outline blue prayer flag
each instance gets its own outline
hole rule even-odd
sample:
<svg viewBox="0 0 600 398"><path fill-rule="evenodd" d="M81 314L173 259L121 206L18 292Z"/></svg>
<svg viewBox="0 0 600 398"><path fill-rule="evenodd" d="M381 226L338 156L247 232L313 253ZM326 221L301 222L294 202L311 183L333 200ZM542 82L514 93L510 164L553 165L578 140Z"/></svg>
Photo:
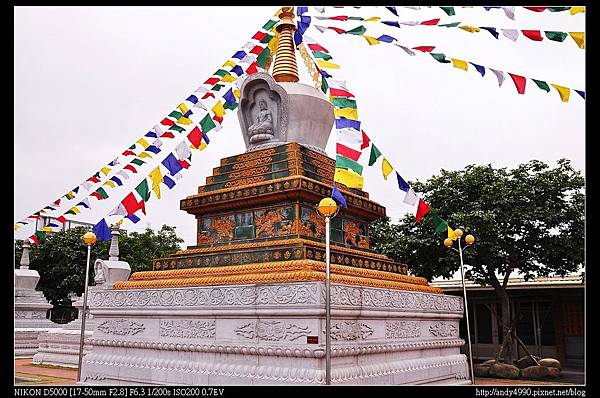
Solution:
<svg viewBox="0 0 600 398"><path fill-rule="evenodd" d="M471 62L469 62L470 64L474 66L479 73L483 76L485 75L485 68L483 66L475 64Z"/></svg>
<svg viewBox="0 0 600 398"><path fill-rule="evenodd" d="M211 142L210 141L206 133L202 131L202 134L205 141L207 145Z"/></svg>
<svg viewBox="0 0 600 398"><path fill-rule="evenodd" d="M398 16L398 14L396 8L397 7L391 6L386 6L385 8L387 9L395 15Z"/></svg>
<svg viewBox="0 0 600 398"><path fill-rule="evenodd" d="M337 129L352 128L353 128L358 131L360 131L360 128L361 122L341 117L339 119L335 119Z"/></svg>
<svg viewBox="0 0 600 398"><path fill-rule="evenodd" d="M169 189L171 189L175 186L175 182L169 177L165 175L164 177L163 175L163 183L169 187Z"/></svg>
<svg viewBox="0 0 600 398"><path fill-rule="evenodd" d="M576 91L584 100L585 98L585 92L583 91L577 90L573 90Z"/></svg>
<svg viewBox="0 0 600 398"><path fill-rule="evenodd" d="M47 224L47 226L52 227L56 227L60 226L54 223L51 222Z"/></svg>
<svg viewBox="0 0 600 398"><path fill-rule="evenodd" d="M497 9L502 7L498 6L484 6L483 8L487 11L489 11L491 9Z"/></svg>
<svg viewBox="0 0 600 398"><path fill-rule="evenodd" d="M103 217L92 229L92 231L96 234L98 241L106 241L111 239L112 235L108 226L104 218Z"/></svg>
<svg viewBox="0 0 600 398"><path fill-rule="evenodd" d="M145 137L150 137L157 138L157 134L154 131L150 131L145 134ZM111 165L113 165L112 163Z"/></svg>
<svg viewBox="0 0 600 398"><path fill-rule="evenodd" d="M198 98L194 95L190 95L186 100L193 103L194 104L196 104L198 102Z"/></svg>
<svg viewBox="0 0 600 398"><path fill-rule="evenodd" d="M117 184L118 186L122 186L123 184L122 182L118 177L114 176L109 179L111 180Z"/></svg>
<svg viewBox="0 0 600 398"><path fill-rule="evenodd" d="M125 217L127 218L133 222L134 224L138 222L139 220L140 222L140 218L138 217L134 214L130 214Z"/></svg>
<svg viewBox="0 0 600 398"><path fill-rule="evenodd" d="M238 65L237 65L233 67L230 72L231 72L235 73L238 77L242 75L243 73L243 69Z"/></svg>
<svg viewBox="0 0 600 398"><path fill-rule="evenodd" d="M170 153L162 162L162 163L169 171L171 175L175 175L176 174L183 168L176 158L173 153Z"/></svg>
<svg viewBox="0 0 600 398"><path fill-rule="evenodd" d="M377 40L382 41L388 43L392 43L394 40L398 40L395 38L384 34L377 38Z"/></svg>
<svg viewBox="0 0 600 398"><path fill-rule="evenodd" d="M483 29L488 31L489 32L497 39L499 38L499 34L496 29L497 28L491 27L480 27L480 29Z"/></svg>
<svg viewBox="0 0 600 398"><path fill-rule="evenodd" d="M154 145L149 145L145 150L145 151L150 152L157 154L161 151L159 148Z"/></svg>
<svg viewBox="0 0 600 398"><path fill-rule="evenodd" d="M241 60L242 59L247 55L246 52L239 50L241 51L237 51L232 57L232 58L236 58Z"/></svg>
<svg viewBox="0 0 600 398"><path fill-rule="evenodd" d="M337 188L335 184L334 183L331 198L333 199L339 204L345 208L347 208L347 204L343 196L339 190Z"/></svg>
<svg viewBox="0 0 600 398"><path fill-rule="evenodd" d="M298 23L298 28L294 33L294 40L295 46L299 46L302 42L302 34L299 32L300 28L300 23Z"/></svg>
<svg viewBox="0 0 600 398"><path fill-rule="evenodd" d="M192 114L192 111L190 110L188 110L183 116L187 118Z"/></svg>
<svg viewBox="0 0 600 398"><path fill-rule="evenodd" d="M408 192L408 191L410 187L398 173L397 171L396 171L398 183L400 190L405 191L403 192Z"/></svg>
<svg viewBox="0 0 600 398"><path fill-rule="evenodd" d="M307 12L308 12L308 7L297 7L297 15L301 15Z"/></svg>
<svg viewBox="0 0 600 398"><path fill-rule="evenodd" d="M232 90L232 88L230 88L223 96L227 103L233 103L237 102Z"/></svg>
<svg viewBox="0 0 600 398"><path fill-rule="evenodd" d="M399 22L393 21L382 21L380 22L386 25L395 27L400 28L400 26Z"/></svg>
<svg viewBox="0 0 600 398"><path fill-rule="evenodd" d="M321 69L320 72L323 77L328 78L332 78L333 76L329 74L324 70Z"/></svg>

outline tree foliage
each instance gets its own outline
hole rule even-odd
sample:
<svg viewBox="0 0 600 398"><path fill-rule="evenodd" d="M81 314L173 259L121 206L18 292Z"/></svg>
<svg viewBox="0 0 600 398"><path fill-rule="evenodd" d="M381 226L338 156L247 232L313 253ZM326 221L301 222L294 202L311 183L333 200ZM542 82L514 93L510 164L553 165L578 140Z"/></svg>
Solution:
<svg viewBox="0 0 600 398"><path fill-rule="evenodd" d="M87 248L81 240L81 236L88 230L83 227L77 227L68 230L48 235L40 240L40 245L31 247L30 256L30 268L37 270L40 275L40 280L36 289L43 291L47 299L53 304L60 305L68 302L68 294L73 292L79 295L84 291ZM128 234L122 230L119 240L119 259L129 263L133 272L150 270L152 266L152 259L166 256L180 249L179 244L184 241L176 235L174 227L163 225L157 234L152 229L147 229L142 233L134 232ZM96 259L108 259L109 253L110 241L96 243L92 248L90 260L91 265ZM22 241L17 241L15 248L15 267L19 266L22 250ZM94 272L94 267L90 265L90 284L93 284Z"/></svg>

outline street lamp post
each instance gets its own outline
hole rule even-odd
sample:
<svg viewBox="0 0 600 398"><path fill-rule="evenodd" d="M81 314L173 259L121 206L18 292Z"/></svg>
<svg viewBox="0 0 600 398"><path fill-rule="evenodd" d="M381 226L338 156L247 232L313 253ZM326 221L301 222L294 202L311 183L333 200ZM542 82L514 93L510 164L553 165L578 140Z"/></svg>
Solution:
<svg viewBox="0 0 600 398"><path fill-rule="evenodd" d="M326 325L325 329L326 339L326 373L325 377L326 385L331 385L331 339L330 335L331 327L330 302L330 219L336 216L339 210L339 209L335 201L331 198L323 198L317 206L317 212L325 218L326 262Z"/></svg>
<svg viewBox="0 0 600 398"><path fill-rule="evenodd" d="M471 381L473 385L475 384L473 363L472 350L470 331L469 316L467 302L467 296L465 282L464 272L463 251L474 243L475 239L473 235L467 235L465 238L466 247L462 249L461 238L464 232L460 229L456 229L454 232L457 237L456 240L458 243L458 249L451 247L453 246L454 240L450 238L444 239L444 245L449 249L456 250L459 254L461 267L461 274L466 321L468 343L469 355L470 369Z"/></svg>
<svg viewBox="0 0 600 398"><path fill-rule="evenodd" d="M97 240L96 235L90 231L82 236L83 243L87 245L87 259L85 277L85 283L83 301L81 324L80 342L79 353L78 367L77 378L77 382L81 382L81 373L83 354L84 339L85 331L85 327L87 315L87 297L89 278L89 269L91 250L91 246L95 244Z"/></svg>

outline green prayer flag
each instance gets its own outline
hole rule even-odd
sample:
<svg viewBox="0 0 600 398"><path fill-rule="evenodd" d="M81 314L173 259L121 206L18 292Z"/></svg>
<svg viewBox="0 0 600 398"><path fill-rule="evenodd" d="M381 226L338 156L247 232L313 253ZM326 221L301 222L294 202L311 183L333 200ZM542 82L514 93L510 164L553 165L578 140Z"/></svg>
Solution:
<svg viewBox="0 0 600 398"><path fill-rule="evenodd" d="M218 91L225 86L223 85L225 84L215 84L211 89L211 91Z"/></svg>
<svg viewBox="0 0 600 398"><path fill-rule="evenodd" d="M452 22L454 23L445 24L437 25L440 27L456 27L460 25L462 23L460 22Z"/></svg>
<svg viewBox="0 0 600 398"><path fill-rule="evenodd" d="M145 162L142 160L138 158L135 158L129 162L137 165L140 166L144 164Z"/></svg>
<svg viewBox="0 0 600 398"><path fill-rule="evenodd" d="M217 75L222 77L229 74L229 72L225 70L221 69L217 70L214 74L215 75Z"/></svg>
<svg viewBox="0 0 600 398"><path fill-rule="evenodd" d="M269 43L274 36L272 35L267 34L260 42L263 43Z"/></svg>
<svg viewBox="0 0 600 398"><path fill-rule="evenodd" d="M274 27L277 23L278 22L274 20L270 20L264 25L263 25L262 29L267 31Z"/></svg>
<svg viewBox="0 0 600 398"><path fill-rule="evenodd" d="M180 126L179 126L176 124L175 124L168 128L170 129L167 130L174 130L180 133L186 130Z"/></svg>
<svg viewBox="0 0 600 398"><path fill-rule="evenodd" d="M369 166L372 166L376 161L382 154L374 144L372 144L371 149L369 161Z"/></svg>
<svg viewBox="0 0 600 398"><path fill-rule="evenodd" d="M43 231L37 231L33 234L35 235L40 239L44 237L47 234ZM75 214L74 212L73 214Z"/></svg>
<svg viewBox="0 0 600 398"><path fill-rule="evenodd" d="M347 20L355 20L364 21L364 18L355 16L351 16L347 18L349 19Z"/></svg>
<svg viewBox="0 0 600 398"><path fill-rule="evenodd" d="M168 116L173 118L178 119L182 117L182 113L181 113L177 111L172 111Z"/></svg>
<svg viewBox="0 0 600 398"><path fill-rule="evenodd" d="M444 11L445 11L448 16L454 16L455 14L455 12L454 7L441 7L440 5L440 8Z"/></svg>
<svg viewBox="0 0 600 398"><path fill-rule="evenodd" d="M547 7L548 10L552 12L557 12L569 10L572 7Z"/></svg>
<svg viewBox="0 0 600 398"><path fill-rule="evenodd" d="M315 51L317 52L313 52L314 57L316 58L320 58L326 60L326 61L332 59L332 58L329 54L319 51Z"/></svg>
<svg viewBox="0 0 600 398"><path fill-rule="evenodd" d="M234 110L237 108L238 104L237 102L227 102L223 104L223 108L225 109Z"/></svg>
<svg viewBox="0 0 600 398"><path fill-rule="evenodd" d="M434 211L430 210L428 214L431 219L431 220L435 227L435 231L438 233L447 233L448 223L440 217Z"/></svg>
<svg viewBox="0 0 600 398"><path fill-rule="evenodd" d="M94 192L97 192L103 199L107 199L109 196L106 192L102 187L100 187Z"/></svg>
<svg viewBox="0 0 600 398"><path fill-rule="evenodd" d="M201 130L204 134L216 127L216 125L213 120L210 116L209 114L206 114L204 118L202 119L200 123Z"/></svg>
<svg viewBox="0 0 600 398"><path fill-rule="evenodd" d="M360 26L345 32L345 33L349 34L360 35L364 34L367 30L364 26L360 25Z"/></svg>
<svg viewBox="0 0 600 398"><path fill-rule="evenodd" d="M545 92L549 92L550 90L550 88L546 82L534 79L532 79L537 86L541 89L547 91Z"/></svg>
<svg viewBox="0 0 600 398"><path fill-rule="evenodd" d="M260 67L264 69L270 57L271 53L270 54L270 50L268 47L264 49L257 58L257 62Z"/></svg>
<svg viewBox="0 0 600 398"><path fill-rule="evenodd" d="M146 202L149 200L150 196L150 190L147 181L147 179L144 179L135 189L144 201Z"/></svg>
<svg viewBox="0 0 600 398"><path fill-rule="evenodd" d="M441 63L450 63L451 61L446 59L446 58L445 54L441 53L430 53L431 56L436 60Z"/></svg>
<svg viewBox="0 0 600 398"><path fill-rule="evenodd" d="M76 215L76 213L70 209L64 213L67 214L71 214Z"/></svg>
<svg viewBox="0 0 600 398"><path fill-rule="evenodd" d="M131 150L135 149L136 145L137 144L134 144L127 149L130 149ZM99 175L94 175L97 177L100 175L98 174Z"/></svg>
<svg viewBox="0 0 600 398"><path fill-rule="evenodd" d="M329 88L328 84L325 78L322 78L321 89L325 94L326 94Z"/></svg>
<svg viewBox="0 0 600 398"><path fill-rule="evenodd" d="M343 97L333 97L332 99L332 103L335 107L342 108L351 108L356 109L356 101L354 100Z"/></svg>
<svg viewBox="0 0 600 398"><path fill-rule="evenodd" d="M356 172L357 174L362 175L363 167L363 166L353 160L340 155L336 155L336 168L343 168L350 169Z"/></svg>
<svg viewBox="0 0 600 398"><path fill-rule="evenodd" d="M554 41L563 42L567 36L568 35L566 32L552 31L544 31L545 34L548 39Z"/></svg>

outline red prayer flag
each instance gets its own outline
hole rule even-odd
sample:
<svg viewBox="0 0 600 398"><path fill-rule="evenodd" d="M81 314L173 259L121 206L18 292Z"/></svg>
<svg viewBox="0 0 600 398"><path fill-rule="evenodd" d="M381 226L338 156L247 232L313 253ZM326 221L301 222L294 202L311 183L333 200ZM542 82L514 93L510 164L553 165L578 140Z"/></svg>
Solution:
<svg viewBox="0 0 600 398"><path fill-rule="evenodd" d="M361 130L362 134L362 139L363 141L361 145L361 150L367 148L370 144L370 140L369 138L363 130Z"/></svg>
<svg viewBox="0 0 600 398"><path fill-rule="evenodd" d="M249 75L251 75L258 72L257 66L257 62L255 61L247 68L246 73Z"/></svg>
<svg viewBox="0 0 600 398"><path fill-rule="evenodd" d="M259 32L256 32L252 38L253 39L258 40L256 41L261 41L266 35L266 33L258 31Z"/></svg>
<svg viewBox="0 0 600 398"><path fill-rule="evenodd" d="M334 88L330 87L330 95L333 97L354 97L354 95L348 91L342 89Z"/></svg>
<svg viewBox="0 0 600 398"><path fill-rule="evenodd" d="M254 48L249 52L259 56L264 49L264 48L260 46L254 46Z"/></svg>
<svg viewBox="0 0 600 398"><path fill-rule="evenodd" d="M173 133L169 132L167 132L163 133L160 137L162 138L163 137L170 138L174 138L174 137Z"/></svg>
<svg viewBox="0 0 600 398"><path fill-rule="evenodd" d="M411 48L422 52L431 52L434 48L435 50L435 46L419 46Z"/></svg>
<svg viewBox="0 0 600 398"><path fill-rule="evenodd" d="M56 205L59 205L61 200L62 199L58 199L54 202L52 202Z"/></svg>
<svg viewBox="0 0 600 398"><path fill-rule="evenodd" d="M127 150L123 152L122 155L126 156L131 155L136 156L136 154L130 150Z"/></svg>
<svg viewBox="0 0 600 398"><path fill-rule="evenodd" d="M223 119L224 118L215 114L213 117L213 120L217 121L220 124L222 124Z"/></svg>
<svg viewBox="0 0 600 398"><path fill-rule="evenodd" d="M349 158L355 161L356 161L360 158L361 152L350 148L340 143L336 143L336 154L338 154L347 158Z"/></svg>
<svg viewBox="0 0 600 398"><path fill-rule="evenodd" d="M524 94L525 90L526 83L526 79L525 78L521 76L508 73L511 77L514 82L515 85L519 94Z"/></svg>
<svg viewBox="0 0 600 398"><path fill-rule="evenodd" d="M419 198L419 201L416 216L416 222L420 222L421 220L428 211L429 213L430 208L423 200Z"/></svg>
<svg viewBox="0 0 600 398"><path fill-rule="evenodd" d="M347 21L348 20L348 16L335 16L333 17L329 17L330 20Z"/></svg>
<svg viewBox="0 0 600 398"><path fill-rule="evenodd" d="M327 29L329 29L333 30L339 34L343 34L347 32L346 31L342 29L335 27L327 27Z"/></svg>
<svg viewBox="0 0 600 398"><path fill-rule="evenodd" d="M58 221L62 223L65 223L67 221L65 217L61 215L61 216L57 218L57 222Z"/></svg>
<svg viewBox="0 0 600 398"><path fill-rule="evenodd" d="M525 8L535 12L540 12L544 11L547 7L523 7Z"/></svg>
<svg viewBox="0 0 600 398"><path fill-rule="evenodd" d="M320 45L318 44L308 44L309 49L310 49L313 51L321 51L327 53L329 53L329 51Z"/></svg>
<svg viewBox="0 0 600 398"><path fill-rule="evenodd" d="M131 192L123 199L121 203L122 203L126 210L128 214L129 215L134 213L141 208L139 203L136 198L134 194Z"/></svg>
<svg viewBox="0 0 600 398"><path fill-rule="evenodd" d="M35 245L39 245L39 240L37 236L35 235L33 235L29 237L29 241L30 239Z"/></svg>
<svg viewBox="0 0 600 398"><path fill-rule="evenodd" d="M216 98L214 94L210 92L208 92L200 99L206 99L210 97L215 98Z"/></svg>
<svg viewBox="0 0 600 398"><path fill-rule="evenodd" d="M175 122L169 119L165 118L160 122L163 125L167 126L171 126L175 124Z"/></svg>
<svg viewBox="0 0 600 398"><path fill-rule="evenodd" d="M202 139L202 134L199 128L196 126L187 136L188 139L193 146L197 148L200 146Z"/></svg>
<svg viewBox="0 0 600 398"><path fill-rule="evenodd" d="M95 191L91 193L90 196L94 196L95 198L99 200L103 200L104 198L96 191Z"/></svg>
<svg viewBox="0 0 600 398"><path fill-rule="evenodd" d="M421 22L420 25L437 25L440 20L439 18L435 19L434 19Z"/></svg>
<svg viewBox="0 0 600 398"><path fill-rule="evenodd" d="M213 85L219 82L220 80L220 78L216 77L212 77L208 79L204 82L204 84Z"/></svg>
<svg viewBox="0 0 600 398"><path fill-rule="evenodd" d="M127 169L133 172L133 173L137 173L137 170L131 165L129 164L125 166L124 169Z"/></svg>
<svg viewBox="0 0 600 398"><path fill-rule="evenodd" d="M543 37L541 35L541 31L539 30L521 30L522 34L532 40L537 41L542 41L543 39Z"/></svg>
<svg viewBox="0 0 600 398"><path fill-rule="evenodd" d="M179 162L183 168L188 169L191 165L185 160L179 160Z"/></svg>

